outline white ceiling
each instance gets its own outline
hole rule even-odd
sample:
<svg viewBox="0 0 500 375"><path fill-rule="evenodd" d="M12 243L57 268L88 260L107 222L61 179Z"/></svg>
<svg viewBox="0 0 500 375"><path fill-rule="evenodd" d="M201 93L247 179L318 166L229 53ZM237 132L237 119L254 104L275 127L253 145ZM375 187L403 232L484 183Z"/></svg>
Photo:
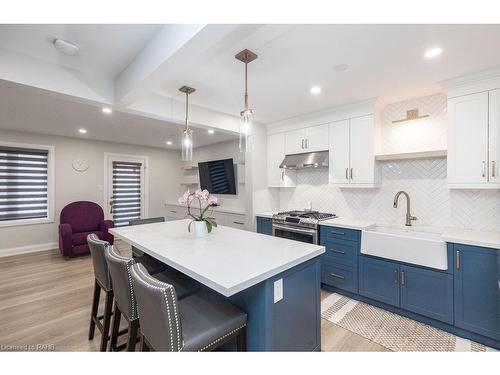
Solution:
<svg viewBox="0 0 500 375"><path fill-rule="evenodd" d="M254 50L260 57L249 65L249 85L250 105L255 111L255 119L266 124L300 115L375 97L389 103L442 91L439 81L500 66L500 25L242 25L239 30L200 52L195 47L185 49L195 53L181 63L181 68L155 77L154 84L147 90L167 97L184 100L178 88L186 84L198 89L190 98L191 103L215 111L237 116L243 105L243 81L244 65L233 57L244 48ZM92 74L98 77L116 78L160 31L161 25L92 25L0 25L0 48L12 50L56 64ZM81 45L80 55L72 57L59 54L51 44L53 37L64 38ZM443 47L443 55L429 61L423 57L424 51L433 46ZM321 95L313 96L308 92L314 84L322 87ZM349 69L337 73L333 67L339 64L349 64Z"/></svg>
<svg viewBox="0 0 500 375"><path fill-rule="evenodd" d="M185 71L160 83L157 90L167 96L178 97L177 87L187 83L198 89L191 99L191 103L228 113L237 114L243 105L243 64L234 58L234 54L245 48L251 49L259 55L258 59L249 64L249 94L251 107L255 109L255 119L268 123L315 111L376 97L393 102L440 91L438 81L500 66L500 25L265 25L245 39L229 44L216 55L203 57L193 62L187 62ZM444 54L432 60L426 60L423 55L427 48L441 45ZM322 86L322 94L313 97L309 92L312 85ZM336 73L332 67L339 64L349 64L348 70Z"/></svg>
<svg viewBox="0 0 500 375"><path fill-rule="evenodd" d="M109 115L102 113L101 107L63 99L56 95L50 94L44 91L0 80L0 129L4 129L98 140L179 150L182 125L167 122L116 111ZM224 133L218 130L213 134L208 134L207 129L193 128L193 144L195 148L226 141L238 139L235 134ZM81 134L77 131L80 127L88 130L87 134ZM174 143L170 146L165 145L168 140Z"/></svg>
<svg viewBox="0 0 500 375"><path fill-rule="evenodd" d="M157 25L144 25L136 24L126 25L82 24L60 25L42 24L32 25L28 24L22 25L8 24L10 25L0 25L0 47L69 68L99 76L114 79L133 59L151 39L161 26ZM80 46L80 53L76 56L66 56L58 52L53 46L53 41L56 37L73 42Z"/></svg>

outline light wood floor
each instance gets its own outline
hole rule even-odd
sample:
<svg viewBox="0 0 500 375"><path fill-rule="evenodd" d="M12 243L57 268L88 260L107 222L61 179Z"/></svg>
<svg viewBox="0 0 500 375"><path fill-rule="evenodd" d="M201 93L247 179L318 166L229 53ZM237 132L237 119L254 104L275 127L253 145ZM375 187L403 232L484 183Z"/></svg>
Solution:
<svg viewBox="0 0 500 375"><path fill-rule="evenodd" d="M45 350L66 351L98 351L100 335L97 329L94 340L89 341L87 337L94 278L90 256L77 257L67 261L60 256L57 250L8 257L0 257L0 350L12 350L12 346L39 345L46 345ZM385 348L360 336L322 319L322 347L324 351L388 351ZM118 244L122 251L127 249L122 242ZM327 296L327 292L322 292L322 298Z"/></svg>

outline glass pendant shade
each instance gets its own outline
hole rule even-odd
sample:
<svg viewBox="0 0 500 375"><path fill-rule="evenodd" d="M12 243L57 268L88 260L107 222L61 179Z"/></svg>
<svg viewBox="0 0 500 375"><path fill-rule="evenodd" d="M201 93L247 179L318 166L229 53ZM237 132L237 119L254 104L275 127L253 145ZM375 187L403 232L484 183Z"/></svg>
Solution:
<svg viewBox="0 0 500 375"><path fill-rule="evenodd" d="M251 142L251 133L252 129L251 116L251 110L245 110L247 111L242 111L240 119L239 138L239 151L243 153L251 151L252 147Z"/></svg>
<svg viewBox="0 0 500 375"><path fill-rule="evenodd" d="M193 133L191 129L187 128L187 129L183 130L181 142L182 147L181 152L182 157L182 161L192 161L193 151Z"/></svg>

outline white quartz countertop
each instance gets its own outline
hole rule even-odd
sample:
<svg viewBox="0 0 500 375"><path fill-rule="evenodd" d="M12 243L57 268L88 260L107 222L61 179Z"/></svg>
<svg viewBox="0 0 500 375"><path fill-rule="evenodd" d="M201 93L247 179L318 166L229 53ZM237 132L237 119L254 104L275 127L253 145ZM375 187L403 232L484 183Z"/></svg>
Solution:
<svg viewBox="0 0 500 375"><path fill-rule="evenodd" d="M458 229L446 229L443 234L442 237L444 241L449 242L471 245L487 247L493 248L500 249L500 232L493 232L481 231Z"/></svg>
<svg viewBox="0 0 500 375"><path fill-rule="evenodd" d="M266 212L261 212L256 214L257 217L272 218L273 216L276 212L268 211Z"/></svg>
<svg viewBox="0 0 500 375"><path fill-rule="evenodd" d="M375 225L375 222L373 221L361 219L355 219L343 217L337 217L337 218L321 221L320 224L321 225L333 226L338 227L350 229L363 230Z"/></svg>
<svg viewBox="0 0 500 375"><path fill-rule="evenodd" d="M220 226L207 236L203 238L196 238L186 230L190 220L178 220L167 222L123 227L110 229L110 233L128 243L178 270L225 296L233 295L271 277L320 255L325 252L325 247L256 233L230 227Z"/></svg>

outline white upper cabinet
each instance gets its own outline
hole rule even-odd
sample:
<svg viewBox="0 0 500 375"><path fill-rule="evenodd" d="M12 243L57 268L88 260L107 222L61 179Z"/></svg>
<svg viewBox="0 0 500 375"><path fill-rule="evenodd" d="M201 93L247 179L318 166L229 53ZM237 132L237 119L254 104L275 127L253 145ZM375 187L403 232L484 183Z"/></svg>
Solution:
<svg viewBox="0 0 500 375"><path fill-rule="evenodd" d="M374 156L374 117L371 115L331 123L329 130L329 182L343 187L376 187L378 183L378 174L376 168Z"/></svg>
<svg viewBox="0 0 500 375"><path fill-rule="evenodd" d="M285 154L289 155L294 154L306 152L305 149L305 133L304 129L298 129L300 130L291 131L284 133L285 139Z"/></svg>
<svg viewBox="0 0 500 375"><path fill-rule="evenodd" d="M499 121L500 107L499 90L492 90L448 99L448 167L447 175L449 187L454 188L499 188L498 174L499 138Z"/></svg>
<svg viewBox="0 0 500 375"><path fill-rule="evenodd" d="M295 181L296 171L281 169L279 167L285 156L285 133L276 133L268 136L267 143L267 182L269 187L293 187L296 185Z"/></svg>
<svg viewBox="0 0 500 375"><path fill-rule="evenodd" d="M285 152L287 155L301 153L328 150L328 130L329 132L328 124L325 124L292 131L285 133Z"/></svg>
<svg viewBox="0 0 500 375"><path fill-rule="evenodd" d="M500 154L500 89L489 91L489 182L500 186L499 170Z"/></svg>
<svg viewBox="0 0 500 375"><path fill-rule="evenodd" d="M350 153L349 136L350 120L342 120L330 124L329 135L330 140L329 155L329 169L330 183L337 184L349 183Z"/></svg>

